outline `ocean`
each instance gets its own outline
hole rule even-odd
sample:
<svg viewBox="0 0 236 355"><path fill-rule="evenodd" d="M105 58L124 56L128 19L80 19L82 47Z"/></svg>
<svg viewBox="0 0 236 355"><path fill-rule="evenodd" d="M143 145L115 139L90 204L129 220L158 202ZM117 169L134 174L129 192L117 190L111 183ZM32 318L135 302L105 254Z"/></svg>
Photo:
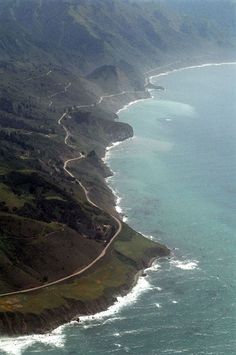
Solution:
<svg viewBox="0 0 236 355"><path fill-rule="evenodd" d="M166 73L152 78L153 83L164 87L165 91L152 90L153 98L138 102L119 112L119 119L133 125L135 136L120 144L115 145L107 152L106 161L114 172L114 176L108 179L109 184L119 197L118 206L131 226L148 237L166 244L172 251L171 258L157 261L147 272L147 276L140 278L136 286L127 296L119 298L118 302L107 311L92 317L84 317L80 324L74 323L64 326L47 335L9 339L5 338L0 340L0 354L21 355L37 354L70 355L104 354L165 355L179 354L194 355L206 354L223 355L236 354L236 150L236 64L227 65L195 67Z"/></svg>

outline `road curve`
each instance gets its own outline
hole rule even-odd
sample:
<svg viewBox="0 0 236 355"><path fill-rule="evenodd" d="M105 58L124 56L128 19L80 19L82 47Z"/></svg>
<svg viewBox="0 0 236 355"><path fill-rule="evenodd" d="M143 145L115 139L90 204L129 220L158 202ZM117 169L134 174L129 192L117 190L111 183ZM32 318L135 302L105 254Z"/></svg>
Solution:
<svg viewBox="0 0 236 355"><path fill-rule="evenodd" d="M45 288L51 286L55 285L70 279L76 276L80 275L89 269L94 265L102 258L105 256L108 249L117 236L119 235L122 229L122 224L120 220L115 216L111 215L111 216L116 223L118 227L115 233L107 245L103 250L100 255L84 268L71 274L67 276L43 285L18 291L11 292L2 294L0 294L0 297L15 295L27 293ZM66 160L63 167L64 171L70 176L74 178L76 177L68 170L68 164L73 161L79 160L84 158L84 155L81 154L77 157ZM67 113L66 111L58 120L58 125L61 125L66 133L64 141L65 144L70 147L69 143L67 141L69 137L70 133L67 128L63 125L62 120L66 117ZM100 207L95 204L89 197L89 192L81 182L80 180L76 179L76 180L84 191L86 199L88 203L95 207L100 209ZM99 99L98 104L102 102L105 97L116 96L114 95L110 95L108 96L104 96ZM87 107L92 107L95 105L93 104L85 106ZM76 108L85 107L83 106L79 106Z"/></svg>
<svg viewBox="0 0 236 355"><path fill-rule="evenodd" d="M67 276L51 282L43 285L18 291L17 291L1 294L0 297L15 295L27 293L34 291L36 291L47 287L52 286L70 279L83 273L90 268L102 258L104 257L109 247L114 240L119 234L121 232L122 226L121 222L115 217L111 216L118 222L119 226L116 232L110 241L107 245L103 250L100 255L84 268L71 274Z"/></svg>

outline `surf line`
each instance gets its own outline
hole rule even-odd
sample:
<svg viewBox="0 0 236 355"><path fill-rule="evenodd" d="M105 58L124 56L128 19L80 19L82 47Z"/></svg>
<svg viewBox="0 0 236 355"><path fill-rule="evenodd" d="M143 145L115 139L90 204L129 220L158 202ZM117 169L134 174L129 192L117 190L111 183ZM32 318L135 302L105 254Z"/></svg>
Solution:
<svg viewBox="0 0 236 355"><path fill-rule="evenodd" d="M236 65L236 61L232 61L230 62L210 63L206 63L178 68L167 71L164 71L160 73L155 75L147 76L151 82L152 78L155 78L172 74L172 73L179 72L186 70L190 70L199 68L212 67L227 66L232 65ZM111 186L109 182L110 178L109 176L106 180L108 185L111 189L116 198L116 210L120 213L118 214L123 214L123 210L119 205L122 199L123 198L119 196L119 192ZM126 141L122 141L120 142L113 143L108 147L106 148L106 152L104 157L102 160L108 165L114 176L114 173L108 163L111 151L117 146ZM176 262L175 266L187 270L197 268L197 261L193 261L191 262L181 265ZM151 97L132 101L117 111L116 114L118 114L123 111L130 108L130 107L138 102L154 98L152 95ZM165 68L169 66L175 64L173 63L168 64L170 65L166 65ZM150 72L158 70L158 68L148 71ZM126 220L128 219L128 216L124 215ZM151 91L156 89L147 89ZM164 67L158 67L160 69ZM144 75L148 73L147 71ZM179 62L175 62L176 64Z"/></svg>
<svg viewBox="0 0 236 355"><path fill-rule="evenodd" d="M15 295L39 290L62 282L71 278L77 276L81 274L93 266L98 261L105 256L109 248L113 242L122 230L122 221L111 213L110 217L114 220L118 227L113 236L109 242L99 255L89 264L82 269L62 278L42 285L31 288L0 294L0 297ZM98 208L99 210L103 211L97 204L93 202L89 196L89 192L79 179L76 179L75 177L68 168L68 163L85 158L83 154L81 152L78 157L69 159L64 161L63 168L66 174L75 179L81 187L84 192L87 202L94 207ZM64 118L67 116L68 112L66 110L59 118L57 122L60 127L61 125L65 132L64 144L71 147L68 141L70 134L69 130L67 128L63 123ZM106 97L111 97L116 96L114 93L113 95L101 96L96 104L100 104ZM71 86L69 84L65 87L64 92ZM87 106L92 107L95 105L93 104ZM117 96L122 94L124 93L118 93ZM78 105L77 108L81 108Z"/></svg>
<svg viewBox="0 0 236 355"><path fill-rule="evenodd" d="M214 67L232 65L236 65L236 61L232 61L232 62L211 63L207 63L196 65L189 66L183 67L178 68L156 74L150 76L148 80L152 80L154 78L168 75L176 72L180 72L185 70L198 69L196 68ZM157 68L152 70L153 71L158 70L158 66Z"/></svg>

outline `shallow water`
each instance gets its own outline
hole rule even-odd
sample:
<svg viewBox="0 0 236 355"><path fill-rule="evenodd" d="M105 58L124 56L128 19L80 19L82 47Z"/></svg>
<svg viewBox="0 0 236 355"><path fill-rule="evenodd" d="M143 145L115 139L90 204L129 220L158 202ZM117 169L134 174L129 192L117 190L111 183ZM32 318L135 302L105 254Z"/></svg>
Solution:
<svg viewBox="0 0 236 355"><path fill-rule="evenodd" d="M107 157L108 163L115 172L109 183L121 198L119 206L128 218L128 223L141 232L165 243L174 250L170 260L157 263L147 271L148 277L140 279L134 290L105 313L82 320L82 324L72 324L60 328L48 336L19 338L10 342L9 339L1 340L0 353L5 354L106 354L110 353L123 354L204 354L236 354L236 310L235 306L236 282L235 238L236 230L236 65L198 68L175 72L165 76L161 76L152 80L167 88L165 92L152 92L155 98L137 103L119 114L121 120L129 123L134 127L135 137L111 149Z"/></svg>

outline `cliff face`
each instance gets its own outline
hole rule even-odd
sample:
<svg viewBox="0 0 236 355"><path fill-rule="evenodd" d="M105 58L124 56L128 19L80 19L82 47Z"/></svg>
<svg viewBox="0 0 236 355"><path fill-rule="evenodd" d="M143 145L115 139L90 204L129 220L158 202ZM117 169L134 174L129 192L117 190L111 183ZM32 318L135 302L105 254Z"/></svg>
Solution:
<svg viewBox="0 0 236 355"><path fill-rule="evenodd" d="M150 265L153 258L159 256L168 256L169 250L162 245L149 241L133 231L128 226L124 225L124 229L103 260L96 264L91 270L80 277L75 277L67 282L29 293L0 298L0 334L12 335L19 334L44 333L74 319L78 321L80 316L94 314L102 311L115 302L116 296L127 293L134 283L135 276L137 272Z"/></svg>
<svg viewBox="0 0 236 355"><path fill-rule="evenodd" d="M110 95L111 94L120 93L124 91L134 91L143 90L143 86L144 82L143 78L136 72L132 66L125 62L121 62L120 66L108 65L104 65L95 69L91 74L87 75L87 79L91 80L93 82L97 85L102 88L103 92Z"/></svg>
<svg viewBox="0 0 236 355"><path fill-rule="evenodd" d="M8 1L0 0L0 192L0 293L41 285L72 273L94 260L114 234L116 226L110 212L114 213L114 197L103 179L110 173L101 160L110 142L125 140L133 135L132 126L119 122L115 112L130 101L150 97L144 89L144 72L162 64L179 62L190 56L212 56L219 51L235 53L235 25L232 21L232 14L235 9L235 1L225 1L222 10L223 20L216 15L211 1L204 1L205 12L212 13L211 23L205 19L203 10L196 7L194 13L189 10L188 2L181 1L181 12L176 10L176 1L69 0L14 0ZM133 275L154 256L169 254L166 248L146 240L124 225L120 236L111 248L111 253L88 274L52 288L45 288L41 291L9 297L0 297L0 329L2 333L25 333L46 331L78 314L91 313L114 301L114 295L132 285ZM88 189L90 197L101 209L89 204L78 180ZM70 176L65 168L65 161L68 169L75 177ZM220 11L220 2L216 0L218 11ZM83 152L83 159L71 160L79 157Z"/></svg>
<svg viewBox="0 0 236 355"><path fill-rule="evenodd" d="M90 190L90 196L102 207L106 205L107 211L114 203L111 191L105 186L104 177L105 168L100 158L104 155L105 149L111 142L128 138L134 134L130 125L116 121L117 117L114 113L106 111L103 107L103 103L92 106L92 102L97 103L99 98L94 95L86 109L77 109L77 89L81 81L66 73L55 71L31 73L17 68L11 76L9 71L3 71L5 80L1 82L2 97L0 101L0 134L1 138L0 157L0 253L1 257L0 284L0 292L4 293L26 287L34 287L70 274L76 269L88 264L91 259L101 252L101 242L110 238L114 227L114 222L108 213L90 206L85 199L84 192L74 179L69 176L63 168L65 160L77 156L82 152L86 155L81 162L69 166ZM70 133L65 145L65 132L58 123L63 111L70 111L63 122ZM87 81L81 79L86 93L88 87L95 92L98 86L89 85ZM96 163L88 154L95 150L97 157ZM62 85L58 81L62 79L73 80ZM104 225L110 226L110 231L107 235ZM98 239L98 230L105 230ZM17 92L22 84L25 91ZM90 93L84 94L88 101ZM23 83L19 79L25 75ZM94 250L90 257L86 258L90 254L90 250ZM71 253L70 260L65 258ZM72 167L78 167L77 173ZM120 105L118 99L115 105ZM13 87L16 80L16 88Z"/></svg>
<svg viewBox="0 0 236 355"><path fill-rule="evenodd" d="M99 156L104 156L104 149L113 142L122 141L133 136L133 131L132 127L128 124L119 121L115 121L118 117L112 113L104 112L104 109L97 109L95 106L95 109L91 108L87 109L82 109L72 114L67 126L72 133L73 144L80 144L87 151L91 150L95 150Z"/></svg>

